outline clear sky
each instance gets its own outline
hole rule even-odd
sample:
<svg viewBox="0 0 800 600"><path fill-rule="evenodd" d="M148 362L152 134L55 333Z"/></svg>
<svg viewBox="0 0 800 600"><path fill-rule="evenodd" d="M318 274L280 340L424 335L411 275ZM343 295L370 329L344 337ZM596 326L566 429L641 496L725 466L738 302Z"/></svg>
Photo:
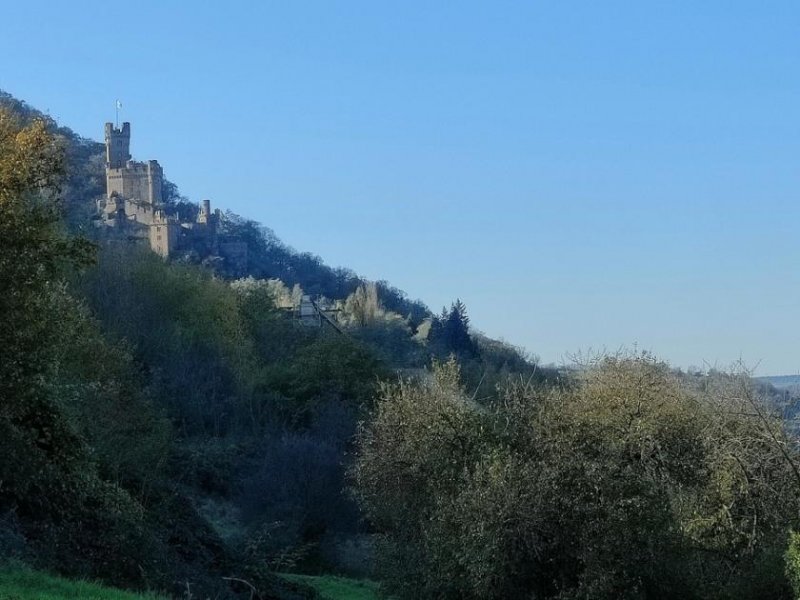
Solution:
<svg viewBox="0 0 800 600"><path fill-rule="evenodd" d="M199 2L57 2L4 2L0 23L0 88L45 111L82 135L100 140L117 98L123 100L123 119L132 122L132 152L137 159L157 159L184 194L263 222L294 248L319 254L330 264L348 266L368 277L386 279L436 309L460 296L478 329L524 347L546 362L558 362L580 349L646 348L677 366L727 365L740 358L763 374L800 373L800 168L800 3L794 1L418 2Z"/></svg>

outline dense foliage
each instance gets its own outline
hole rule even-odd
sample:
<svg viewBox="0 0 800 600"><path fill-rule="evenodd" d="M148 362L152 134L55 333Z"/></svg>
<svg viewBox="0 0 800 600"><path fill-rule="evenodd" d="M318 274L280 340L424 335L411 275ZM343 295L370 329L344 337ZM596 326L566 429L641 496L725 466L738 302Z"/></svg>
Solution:
<svg viewBox="0 0 800 600"><path fill-rule="evenodd" d="M783 430L781 421L766 413L746 379L719 376L699 382L682 380L648 356L623 359L609 358L581 373L575 383L558 389L519 384L508 388L501 401L485 408L464 394L455 362L438 367L432 379L384 387L373 418L360 435L360 457L356 471L362 501L372 522L382 534L382 574L391 593L402 598L675 598L791 598L783 561L789 528L797 526L800 506L800 457ZM796 541L792 542L790 577L796 577Z"/></svg>

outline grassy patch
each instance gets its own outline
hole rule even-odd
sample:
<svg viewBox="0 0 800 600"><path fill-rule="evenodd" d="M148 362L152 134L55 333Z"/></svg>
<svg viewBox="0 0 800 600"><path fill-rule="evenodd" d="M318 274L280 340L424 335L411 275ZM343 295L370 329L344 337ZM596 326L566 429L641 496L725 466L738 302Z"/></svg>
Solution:
<svg viewBox="0 0 800 600"><path fill-rule="evenodd" d="M144 595L121 591L85 581L74 581L52 576L36 571L20 568L7 568L0 568L0 600L70 600L74 599L89 600L160 600L161 597L148 594Z"/></svg>
<svg viewBox="0 0 800 600"><path fill-rule="evenodd" d="M314 576L291 574L282 574L281 576L290 581L304 584L316 589L324 600L378 600L377 592L378 584L372 581L330 576Z"/></svg>

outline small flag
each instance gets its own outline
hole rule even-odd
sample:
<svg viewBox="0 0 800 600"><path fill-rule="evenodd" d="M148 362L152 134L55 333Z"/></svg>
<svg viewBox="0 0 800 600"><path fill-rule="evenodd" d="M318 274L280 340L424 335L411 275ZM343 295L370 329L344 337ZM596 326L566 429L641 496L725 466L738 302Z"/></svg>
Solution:
<svg viewBox="0 0 800 600"><path fill-rule="evenodd" d="M117 100L116 103L116 107L117 109L121 109L122 108L122 104L120 100Z"/></svg>

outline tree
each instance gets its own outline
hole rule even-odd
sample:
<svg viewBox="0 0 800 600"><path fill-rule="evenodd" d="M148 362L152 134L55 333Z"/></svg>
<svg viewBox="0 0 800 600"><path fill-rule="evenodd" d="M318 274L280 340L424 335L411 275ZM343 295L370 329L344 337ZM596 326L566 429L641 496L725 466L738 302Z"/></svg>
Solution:
<svg viewBox="0 0 800 600"><path fill-rule="evenodd" d="M446 363L434 363L432 377L418 382L404 380L395 385L382 384L377 405L369 421L359 433L359 455L354 471L358 496L371 523L381 534L380 552L381 574L391 593L403 598L457 598L466 592L462 570L449 568L428 550L437 537L442 545L456 545L461 542L439 530L441 510L457 494L465 472L490 447L484 415L471 409L459 382L458 364L452 359Z"/></svg>
<svg viewBox="0 0 800 600"><path fill-rule="evenodd" d="M436 367L432 381L410 382L383 388L374 413L359 435L359 457L355 472L360 500L375 529L382 535L381 560L389 592L401 598L637 598L790 598L783 560L787 529L797 526L800 502L796 447L782 432L779 420L754 404L748 380L734 376L686 382L649 356L609 357L582 371L572 385L541 389L522 382L507 388L501 401L492 406L477 406L459 386L456 366ZM794 577L796 541L788 572Z"/></svg>
<svg viewBox="0 0 800 600"><path fill-rule="evenodd" d="M381 303L378 296L377 286L373 281L359 286L354 292L347 297L344 308L346 314L351 321L359 327L363 327L374 324L384 313Z"/></svg>
<svg viewBox="0 0 800 600"><path fill-rule="evenodd" d="M433 318L429 335L432 342L440 347L442 354L452 353L466 357L472 357L476 355L478 349L469 333L469 320L465 304L458 298L451 306L449 311L443 307L441 315Z"/></svg>
<svg viewBox="0 0 800 600"><path fill-rule="evenodd" d="M0 108L0 215L0 245L0 313L3 317L0 321L0 436L4 441L0 462L0 480L17 483L21 488L15 490L8 482L0 491L0 496L26 492L25 483L35 472L23 476L16 470L27 464L32 470L37 460L58 462L63 465L76 463L84 453L81 444L64 419L56 402L48 396L40 381L53 366L53 345L58 329L52 313L58 297L64 293L58 281L62 266L69 262L81 262L87 258L86 246L65 237L58 230L57 196L64 172L63 153L59 141L48 132L49 123L38 119L26 125L6 109Z"/></svg>
<svg viewBox="0 0 800 600"><path fill-rule="evenodd" d="M83 240L70 238L62 232L59 219L59 193L64 174L63 144L50 131L52 124L40 118L26 123L0 106L0 234L0 385L0 511L18 514L25 538L36 547L40 561L67 571L84 570L99 575L132 581L141 579L141 569L152 565L141 529L141 508L123 489L100 478L96 463L72 412L74 397L81 398L86 387L69 381L66 347L73 341L66 336L65 327L75 315L77 305L67 292L63 277L70 267L87 264L91 257L91 246Z"/></svg>

